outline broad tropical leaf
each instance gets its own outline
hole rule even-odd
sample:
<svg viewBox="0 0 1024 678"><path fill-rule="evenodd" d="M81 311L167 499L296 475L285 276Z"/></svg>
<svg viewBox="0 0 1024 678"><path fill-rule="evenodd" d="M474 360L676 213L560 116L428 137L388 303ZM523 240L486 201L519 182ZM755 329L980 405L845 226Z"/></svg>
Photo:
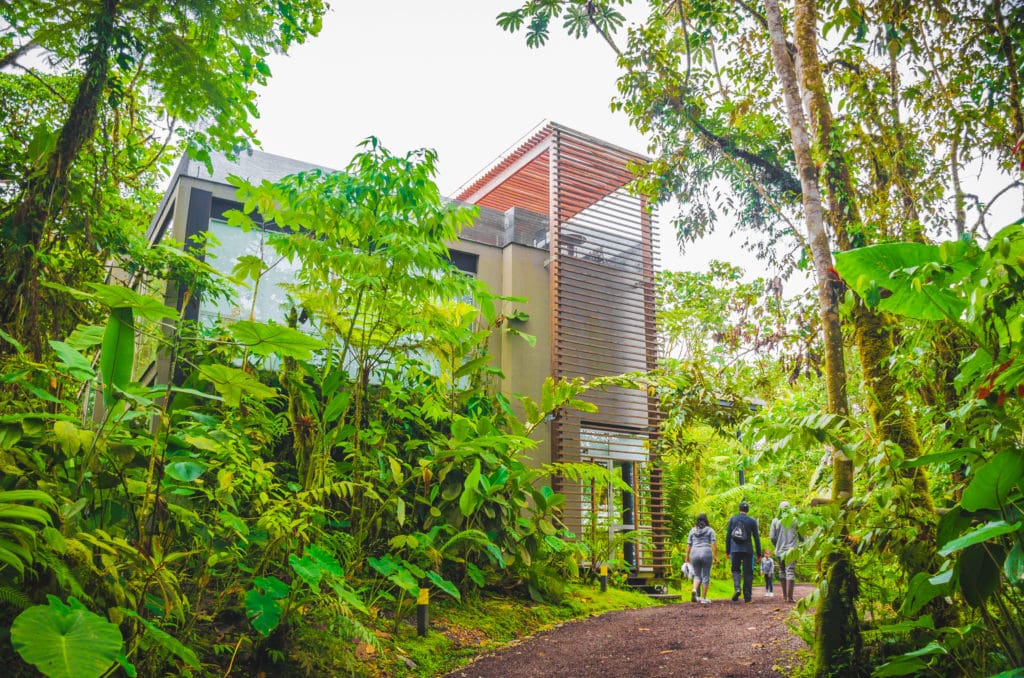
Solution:
<svg viewBox="0 0 1024 678"><path fill-rule="evenodd" d="M249 348L252 352L263 356L276 355L304 360L310 359L312 352L325 347L323 342L298 330L272 322L239 321L230 325L229 330L235 340Z"/></svg>
<svg viewBox="0 0 1024 678"><path fill-rule="evenodd" d="M48 596L49 604L31 607L20 614L11 625L11 641L14 648L25 661L33 665L42 673L50 678L97 678L107 673L121 654L123 639L117 626L88 610L72 597L66 605L53 596Z"/></svg>

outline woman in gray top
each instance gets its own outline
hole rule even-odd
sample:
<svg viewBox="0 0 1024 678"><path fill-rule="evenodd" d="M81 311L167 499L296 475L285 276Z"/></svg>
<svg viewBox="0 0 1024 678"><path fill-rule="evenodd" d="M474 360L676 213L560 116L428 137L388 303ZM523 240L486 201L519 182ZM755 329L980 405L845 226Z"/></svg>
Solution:
<svg viewBox="0 0 1024 678"><path fill-rule="evenodd" d="M691 595L691 601L706 604L710 602L707 597L710 580L710 573L712 565L717 562L717 544L715 531L709 526L706 514L700 513L696 520L696 526L691 529L687 538L686 561L690 563L694 571L693 588ZM703 584L703 595L700 595L700 588Z"/></svg>

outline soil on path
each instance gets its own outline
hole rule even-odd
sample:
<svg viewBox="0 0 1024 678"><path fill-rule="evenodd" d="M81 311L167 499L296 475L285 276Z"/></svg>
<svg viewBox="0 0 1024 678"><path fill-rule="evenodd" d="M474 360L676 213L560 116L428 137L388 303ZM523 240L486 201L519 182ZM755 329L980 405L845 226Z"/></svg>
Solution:
<svg viewBox="0 0 1024 678"><path fill-rule="evenodd" d="M786 623L794 605L782 602L779 590L774 597L763 597L763 589L756 588L751 604L717 600L707 605L688 602L641 609L617 611L562 625L492 654L482 656L469 665L451 673L447 678L495 678L511 676L527 678L578 676L633 677L731 677L740 678L787 675L795 662L794 653L806 645L790 632ZM798 585L795 592L798 599L810 593L812 586Z"/></svg>

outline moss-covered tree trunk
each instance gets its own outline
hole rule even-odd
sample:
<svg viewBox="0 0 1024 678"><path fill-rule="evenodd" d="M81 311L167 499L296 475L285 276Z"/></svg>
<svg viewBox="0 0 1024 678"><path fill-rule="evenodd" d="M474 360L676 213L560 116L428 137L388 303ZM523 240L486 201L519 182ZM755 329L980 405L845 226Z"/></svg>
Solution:
<svg viewBox="0 0 1024 678"><path fill-rule="evenodd" d="M48 227L54 216L63 208L69 172L82 149L93 136L100 107L108 83L111 59L114 49L119 0L102 0L91 28L92 37L84 57L84 74L54 148L41 171L29 179L8 224L4 225L2 248L4 270L0 281L0 294L6 301L0 308L0 325L13 336L22 338L36 356L40 355L43 342L39 334L39 261L38 252L44 243Z"/></svg>
<svg viewBox="0 0 1024 678"><path fill-rule="evenodd" d="M808 240L817 275L819 302L825 338L825 372L830 412L842 416L848 413L845 365L838 313L839 279L834 272L830 240L825 229L819 174L811 153L811 143L800 95L796 66L786 43L780 8L777 0L766 0L766 14L774 64L782 84L793 146L801 181ZM848 551L841 549L830 555L826 594L819 605L816 617L816 676L852 675L858 671L862 642L854 603L858 585ZM797 0L795 17L796 39L803 87L810 95L810 115L815 130L821 131L822 118L830 113L816 95L824 92L817 55L816 8L812 0ZM853 462L839 450L833 450L833 499L841 517L840 503L853 495Z"/></svg>

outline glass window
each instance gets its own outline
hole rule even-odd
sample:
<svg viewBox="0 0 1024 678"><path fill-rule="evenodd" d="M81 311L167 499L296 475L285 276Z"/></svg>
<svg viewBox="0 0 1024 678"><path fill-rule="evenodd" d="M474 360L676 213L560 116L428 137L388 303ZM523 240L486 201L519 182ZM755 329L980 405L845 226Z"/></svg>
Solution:
<svg viewBox="0 0 1024 678"><path fill-rule="evenodd" d="M226 275L230 275L239 258L246 255L259 257L267 267L257 287L251 280L246 287L235 288L237 297L234 303L224 300L214 303L204 302L199 309L200 318L205 320L220 317L237 320L248 319L251 312L255 320L272 320L284 324L287 307L287 294L282 285L293 282L299 269L299 262L292 263L279 254L267 240L267 231L254 229L247 232L218 219L210 219L209 232L219 243L208 248L207 262Z"/></svg>
<svg viewBox="0 0 1024 678"><path fill-rule="evenodd" d="M475 276L478 272L478 267L479 255L457 250L449 250L449 256L452 264L462 272Z"/></svg>

